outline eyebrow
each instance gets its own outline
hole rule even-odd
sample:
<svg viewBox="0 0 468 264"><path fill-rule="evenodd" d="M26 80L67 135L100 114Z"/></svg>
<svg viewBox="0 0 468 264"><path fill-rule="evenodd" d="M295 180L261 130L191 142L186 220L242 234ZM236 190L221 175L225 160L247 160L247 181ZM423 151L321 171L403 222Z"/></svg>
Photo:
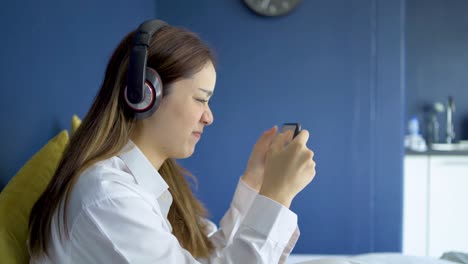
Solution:
<svg viewBox="0 0 468 264"><path fill-rule="evenodd" d="M213 94L213 92L212 91L206 90L202 88L197 88L200 90L204 92L209 96L207 97L211 97Z"/></svg>

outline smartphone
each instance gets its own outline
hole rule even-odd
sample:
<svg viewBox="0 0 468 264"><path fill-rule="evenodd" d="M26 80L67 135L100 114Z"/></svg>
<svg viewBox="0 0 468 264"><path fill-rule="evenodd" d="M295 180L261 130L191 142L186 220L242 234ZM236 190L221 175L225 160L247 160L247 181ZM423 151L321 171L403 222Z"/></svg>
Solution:
<svg viewBox="0 0 468 264"><path fill-rule="evenodd" d="M301 125L298 123L284 123L282 126L281 133L286 131L289 130L293 130L294 132L293 139L298 135L301 130Z"/></svg>

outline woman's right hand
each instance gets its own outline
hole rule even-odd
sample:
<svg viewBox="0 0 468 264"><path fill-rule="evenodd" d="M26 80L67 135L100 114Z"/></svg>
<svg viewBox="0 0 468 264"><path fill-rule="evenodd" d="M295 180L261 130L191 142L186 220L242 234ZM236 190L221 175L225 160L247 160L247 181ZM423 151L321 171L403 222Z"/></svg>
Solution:
<svg viewBox="0 0 468 264"><path fill-rule="evenodd" d="M314 153L306 146L309 136L308 130L302 130L292 141L293 132L291 131L280 133L274 138L266 155L265 164L265 169L263 183L259 193L276 201L289 208L291 203L295 196L311 182L315 175L315 163L313 159Z"/></svg>

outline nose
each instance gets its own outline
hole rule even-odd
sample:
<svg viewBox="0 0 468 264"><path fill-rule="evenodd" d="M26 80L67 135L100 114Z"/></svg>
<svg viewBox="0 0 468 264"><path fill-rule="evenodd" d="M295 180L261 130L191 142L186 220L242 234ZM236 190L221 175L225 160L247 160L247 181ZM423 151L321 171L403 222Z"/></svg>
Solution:
<svg viewBox="0 0 468 264"><path fill-rule="evenodd" d="M206 109L203 113L201 118L201 122L206 126L211 125L213 123L214 119L214 117L211 110L209 106L208 105Z"/></svg>

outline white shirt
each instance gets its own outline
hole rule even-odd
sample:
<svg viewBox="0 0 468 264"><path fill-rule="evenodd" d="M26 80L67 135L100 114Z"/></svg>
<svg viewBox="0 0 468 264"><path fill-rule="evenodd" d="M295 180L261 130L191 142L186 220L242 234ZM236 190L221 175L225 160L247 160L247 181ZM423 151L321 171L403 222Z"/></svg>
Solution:
<svg viewBox="0 0 468 264"><path fill-rule="evenodd" d="M57 221L60 221L62 233L64 227L56 212L53 217L51 229L51 243L49 247L49 257L32 258L30 263L184 263L283 263L292 250L299 236L297 225L297 216L287 208L264 196L260 195L240 180L229 209L221 220L219 230L213 222L207 220L211 230L207 235L215 247L214 253L207 259L196 259L180 245L177 239L172 233L172 227L166 216L173 201L167 184L135 144L130 141L119 155L97 163L82 173L72 190L68 207L68 226L69 238L59 235Z"/></svg>

